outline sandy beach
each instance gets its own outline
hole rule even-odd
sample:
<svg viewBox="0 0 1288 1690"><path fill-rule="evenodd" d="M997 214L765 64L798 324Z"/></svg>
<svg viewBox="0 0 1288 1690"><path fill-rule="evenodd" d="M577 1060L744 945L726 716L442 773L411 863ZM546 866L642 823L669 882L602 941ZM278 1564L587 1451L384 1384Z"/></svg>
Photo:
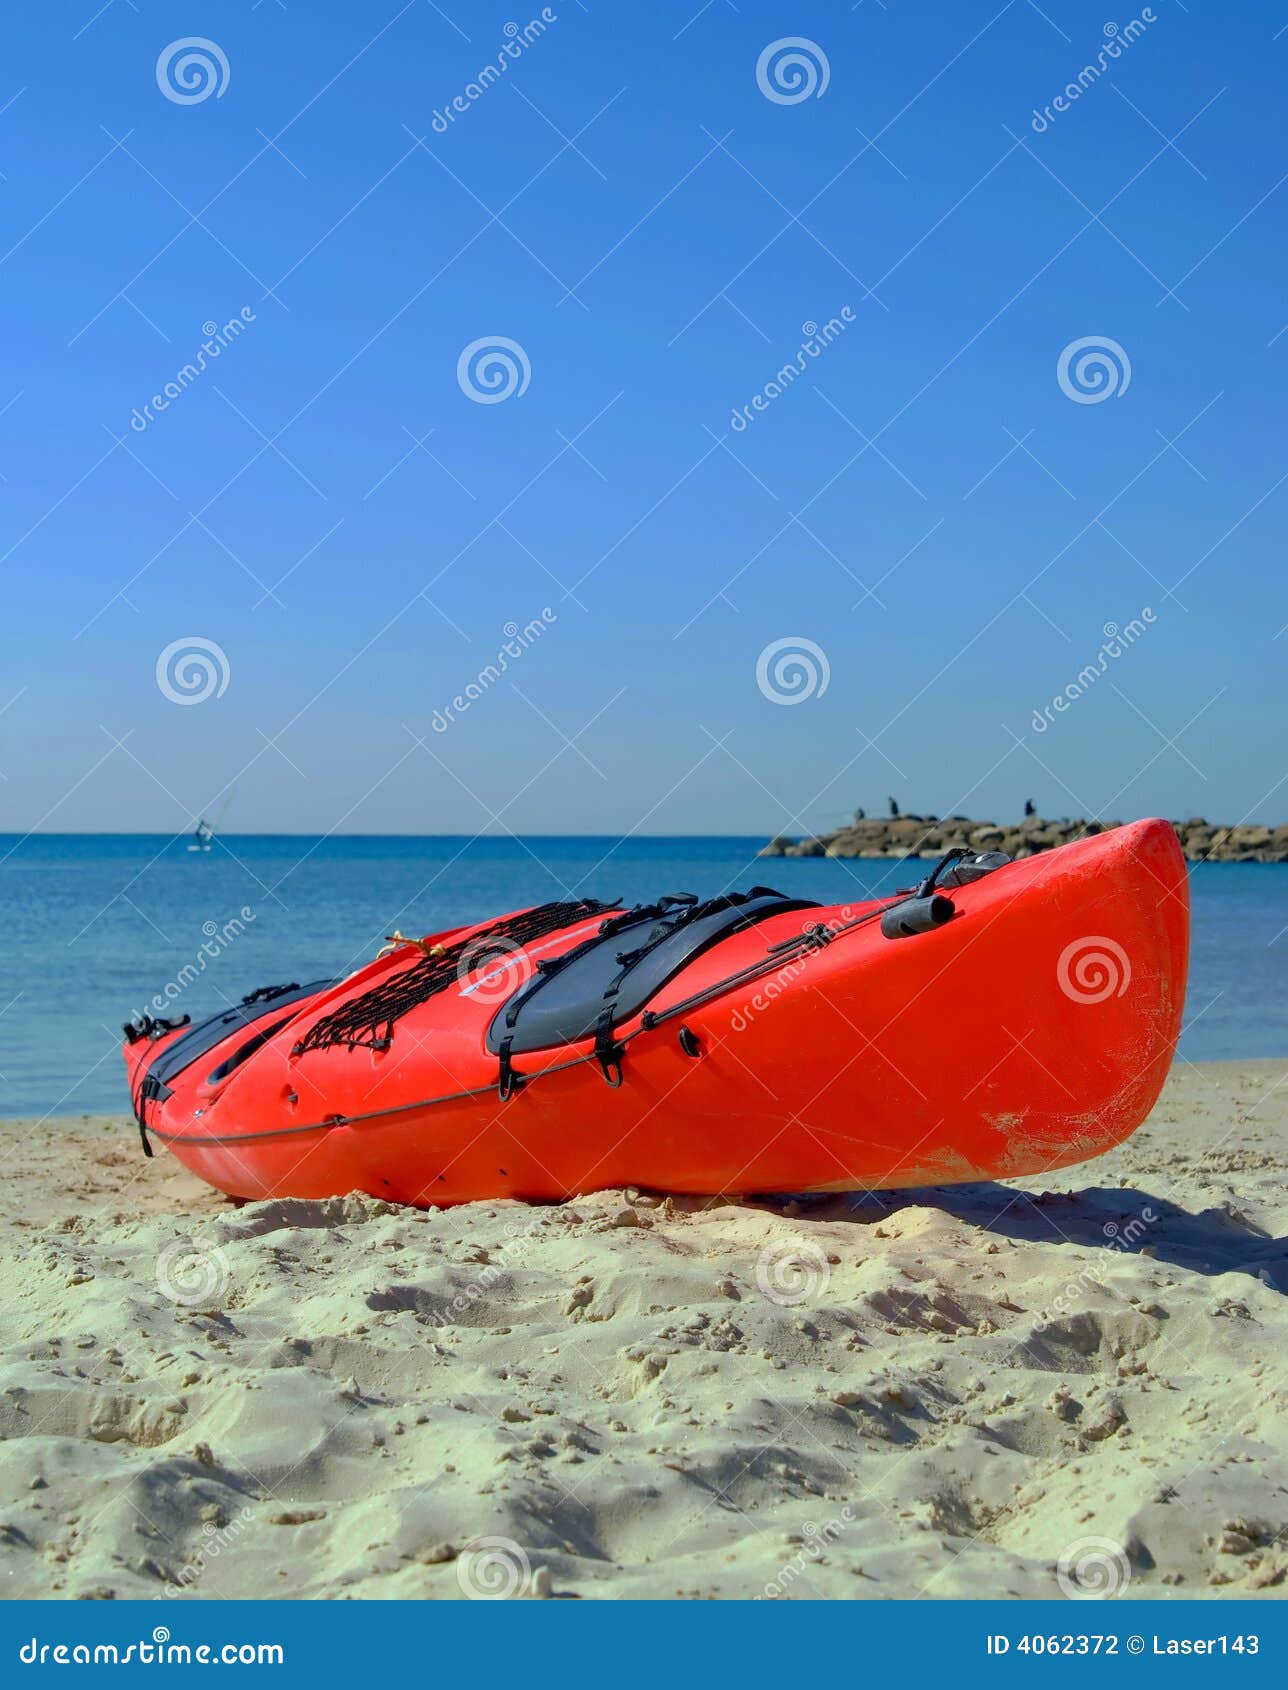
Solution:
<svg viewBox="0 0 1288 1690"><path fill-rule="evenodd" d="M1180 1066L1146 1127L1110 1155L1041 1180L850 1199L697 1203L614 1191L543 1209L496 1202L422 1214L363 1197L235 1205L199 1185L165 1154L144 1162L129 1121L3 1122L0 1586L8 1597L871 1597L1283 1595L1288 1588L1288 1256L1288 1062Z"/></svg>

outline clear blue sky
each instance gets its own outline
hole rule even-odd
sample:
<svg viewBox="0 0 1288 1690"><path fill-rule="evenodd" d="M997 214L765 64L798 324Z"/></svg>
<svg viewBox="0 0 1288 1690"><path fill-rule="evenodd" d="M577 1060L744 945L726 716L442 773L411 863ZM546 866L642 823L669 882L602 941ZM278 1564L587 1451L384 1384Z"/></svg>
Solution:
<svg viewBox="0 0 1288 1690"><path fill-rule="evenodd" d="M1277 7L1157 0L1135 39L1104 60L1105 5L876 0L850 5L565 0L477 99L466 89L539 10L430 0L196 5L63 0L11 14L0 81L1 377L0 829L179 831L234 783L233 831L771 832L829 825L857 804L1012 816L1030 795L1046 813L1288 815L1283 703L1288 624L1284 68ZM785 707L757 686L757 659L775 641L806 639L827 655L827 688ZM500 336L522 348L527 387L496 403L476 403L457 381L462 349ZM190 635L213 644L221 692L180 706L157 686L158 655ZM1123 349L1113 397L1078 403L1057 379L1061 352L1088 337ZM187 35L214 42L216 95L178 102L161 90L157 60ZM439 712L546 606L547 630L443 732ZM200 352L204 328L244 312L243 332L158 415L142 410ZM844 307L854 319L743 427L732 419ZM812 42L800 81L778 84L771 42ZM1090 664L1105 669L1038 732L1033 717ZM1119 658L1101 659L1105 625L1123 625L1154 616ZM1064 112L1052 100L1100 61ZM1120 9L1118 39L1149 9Z"/></svg>

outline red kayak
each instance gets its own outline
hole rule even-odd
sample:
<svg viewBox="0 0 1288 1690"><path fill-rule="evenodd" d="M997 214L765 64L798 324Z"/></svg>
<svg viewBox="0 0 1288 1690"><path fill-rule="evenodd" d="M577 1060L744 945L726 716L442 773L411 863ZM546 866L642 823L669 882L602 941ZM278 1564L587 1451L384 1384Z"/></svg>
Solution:
<svg viewBox="0 0 1288 1690"><path fill-rule="evenodd" d="M1128 1136L1148 1114L1161 1089L1179 1032L1187 968L1188 896L1185 862L1170 823L1147 820L1019 861L954 852L897 897L825 907L761 888L707 900L674 896L628 910L585 901L549 904L413 941L397 935L386 953L344 980L263 988L205 1023L131 1022L124 1053L139 1127L211 1184L236 1197L327 1196L356 1190L421 1207L500 1197L553 1199L624 1184L696 1194L904 1187L1039 1174L1097 1155Z"/></svg>

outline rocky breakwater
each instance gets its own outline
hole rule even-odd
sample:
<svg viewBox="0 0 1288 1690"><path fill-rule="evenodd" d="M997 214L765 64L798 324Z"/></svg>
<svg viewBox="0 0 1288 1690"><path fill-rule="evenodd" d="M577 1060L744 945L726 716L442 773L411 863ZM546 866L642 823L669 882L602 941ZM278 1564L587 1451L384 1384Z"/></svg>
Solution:
<svg viewBox="0 0 1288 1690"><path fill-rule="evenodd" d="M797 840L777 836L760 851L762 857L936 858L953 847L1003 851L1014 857L1030 856L1085 836L1099 834L1123 825L1119 820L1026 817L1019 821L1003 824L954 815L946 818L910 815L885 818L856 817L853 822L829 833ZM1257 824L1217 825L1198 817L1172 823L1189 861L1288 863L1288 822L1273 828Z"/></svg>

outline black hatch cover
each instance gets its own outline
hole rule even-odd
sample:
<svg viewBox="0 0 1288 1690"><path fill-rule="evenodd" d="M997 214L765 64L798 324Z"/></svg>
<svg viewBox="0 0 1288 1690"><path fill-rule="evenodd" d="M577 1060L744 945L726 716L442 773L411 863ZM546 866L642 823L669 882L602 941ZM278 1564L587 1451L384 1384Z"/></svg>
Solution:
<svg viewBox="0 0 1288 1690"><path fill-rule="evenodd" d="M611 1008L614 1025L636 1015L676 974L702 952L735 933L775 915L820 907L815 901L789 898L764 887L703 903L686 900L682 907L645 910L633 926L620 917L607 924L611 930L545 967L497 1012L488 1030L488 1051L498 1054L503 1041L509 1040L512 1055L583 1040L594 1035L603 1010Z"/></svg>

